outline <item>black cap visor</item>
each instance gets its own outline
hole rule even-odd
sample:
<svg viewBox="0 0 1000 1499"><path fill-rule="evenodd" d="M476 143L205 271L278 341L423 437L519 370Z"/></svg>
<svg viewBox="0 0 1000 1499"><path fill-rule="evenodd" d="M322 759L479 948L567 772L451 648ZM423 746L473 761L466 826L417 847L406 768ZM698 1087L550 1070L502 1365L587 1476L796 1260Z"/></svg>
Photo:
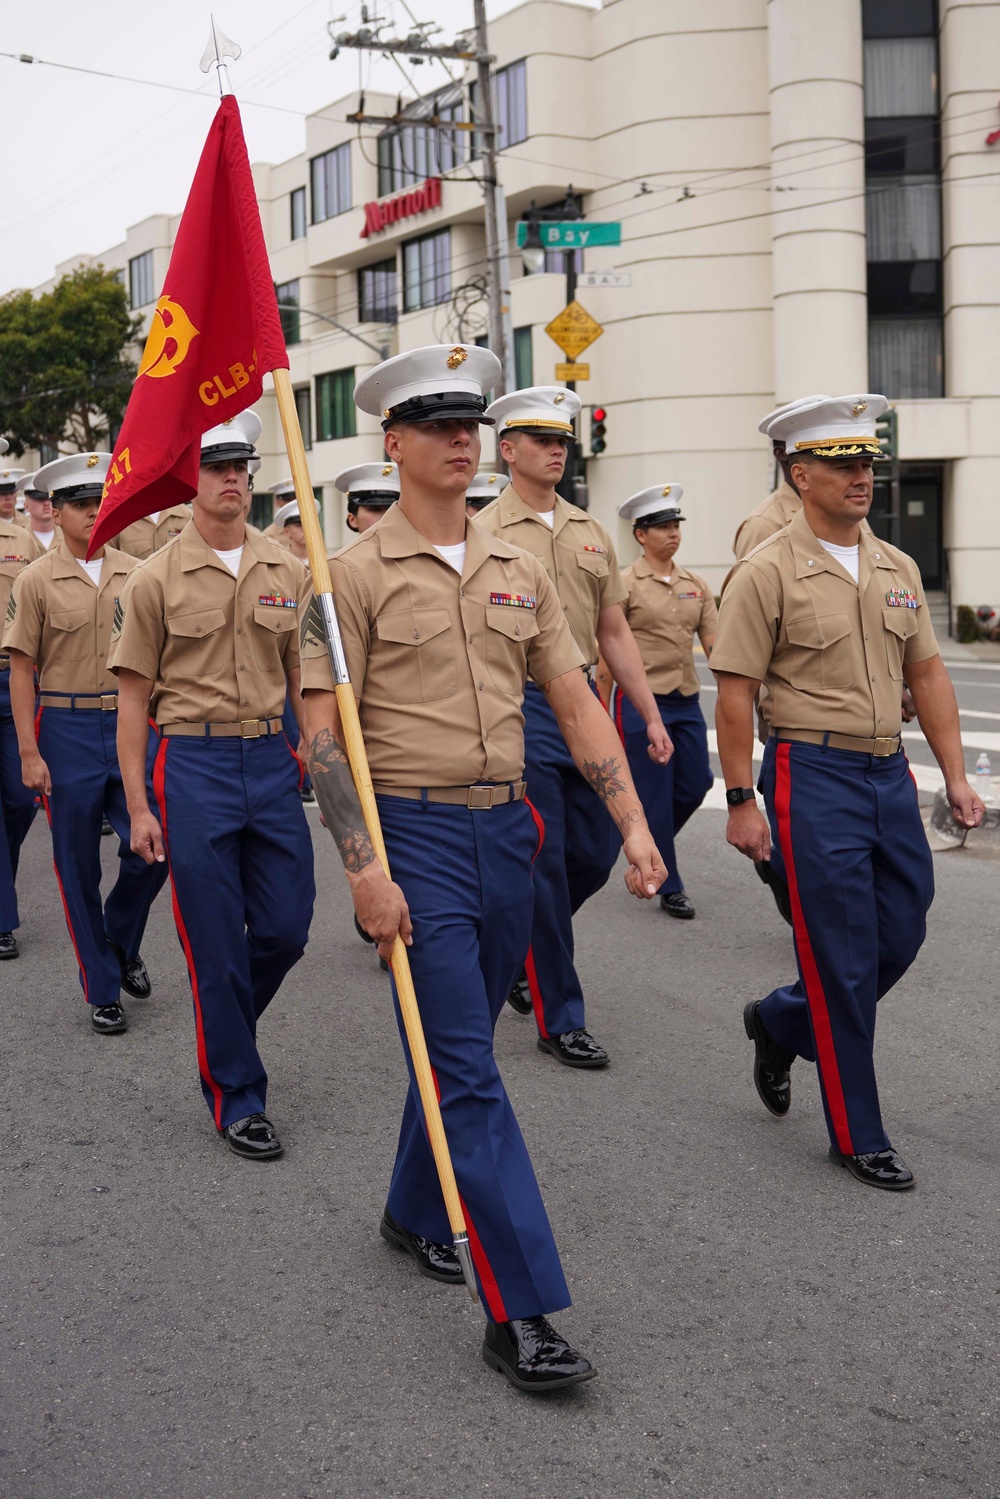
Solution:
<svg viewBox="0 0 1000 1499"><path fill-rule="evenodd" d="M383 430L396 423L412 423L447 420L474 421L489 425L495 425L495 420L484 415L487 404L486 398L466 393L445 392L415 396L393 408L389 408L389 414L382 422Z"/></svg>
<svg viewBox="0 0 1000 1499"><path fill-rule="evenodd" d="M53 492L51 496L47 494L33 494L30 498L51 499L53 505L59 505L65 503L86 503L96 499L100 500L103 494L103 480L102 482L77 485Z"/></svg>
<svg viewBox="0 0 1000 1499"><path fill-rule="evenodd" d="M633 530L640 529L646 529L686 520L684 516L675 511L665 510L636 519L633 523Z"/></svg>
<svg viewBox="0 0 1000 1499"><path fill-rule="evenodd" d="M232 461L246 461L257 456L255 448L251 445L246 443L229 443L213 447L201 449L200 462L201 466Z"/></svg>

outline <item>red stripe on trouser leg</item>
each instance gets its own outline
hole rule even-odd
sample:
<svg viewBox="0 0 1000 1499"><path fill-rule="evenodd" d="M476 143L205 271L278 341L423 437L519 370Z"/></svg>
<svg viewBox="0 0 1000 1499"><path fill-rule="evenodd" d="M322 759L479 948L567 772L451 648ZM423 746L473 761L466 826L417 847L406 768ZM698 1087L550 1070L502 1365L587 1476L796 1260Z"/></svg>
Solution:
<svg viewBox="0 0 1000 1499"><path fill-rule="evenodd" d="M285 741L296 764L298 776L298 787L301 792L306 773L306 769L304 763L285 734Z"/></svg>
<svg viewBox="0 0 1000 1499"><path fill-rule="evenodd" d="M793 928L816 1044L817 1061L838 1146L843 1154L854 1154L843 1091L826 998L806 924L798 888L792 840L790 806L791 797L790 744L785 742L777 746L775 807L793 914Z"/></svg>
<svg viewBox="0 0 1000 1499"><path fill-rule="evenodd" d="M527 979L535 1018L539 1033L543 1039L547 1039L549 1035L544 1017L544 1005L538 980L532 947L530 945L525 962L525 972Z"/></svg>
<svg viewBox="0 0 1000 1499"><path fill-rule="evenodd" d="M195 1014L197 1055L200 1074L210 1089L213 1099L213 1116L217 1128L222 1129L222 1090L212 1076L208 1062L197 973L188 932L180 909L174 877L171 870L171 893L173 914L187 965L192 992ZM168 833L165 782L165 760L170 740L161 737L154 763L153 786L159 812L164 846L168 851Z"/></svg>
<svg viewBox="0 0 1000 1499"><path fill-rule="evenodd" d="M81 959L64 889L57 863L53 856L53 865L67 926L75 956L78 963L85 1002L89 1003L89 990L86 972ZM49 798L43 795L42 800L51 832L52 824L52 818ZM37 735L37 726L40 722L42 709L39 710L36 720L36 737Z"/></svg>
<svg viewBox="0 0 1000 1499"><path fill-rule="evenodd" d="M619 687L616 686L613 693L614 701L614 722L620 739L623 745L625 744L625 734L623 722L623 703L624 695Z"/></svg>
<svg viewBox="0 0 1000 1499"><path fill-rule="evenodd" d="M500 1290L488 1258L474 1226L464 1200L460 1198L469 1238L470 1248L475 1268L478 1274L491 1320L495 1322L505 1322L509 1320Z"/></svg>
<svg viewBox="0 0 1000 1499"><path fill-rule="evenodd" d="M544 845L545 837L545 828L544 821L541 815L526 795L525 800L534 822L538 840L535 852L532 856L532 864L536 860Z"/></svg>

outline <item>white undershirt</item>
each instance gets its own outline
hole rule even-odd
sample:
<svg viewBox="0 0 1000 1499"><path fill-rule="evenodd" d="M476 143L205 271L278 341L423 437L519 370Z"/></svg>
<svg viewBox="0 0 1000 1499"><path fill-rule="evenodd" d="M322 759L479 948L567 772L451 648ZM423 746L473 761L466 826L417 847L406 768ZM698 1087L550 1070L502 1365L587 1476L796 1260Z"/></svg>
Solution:
<svg viewBox="0 0 1000 1499"><path fill-rule="evenodd" d="M154 526L157 524L161 513L160 511L154 511L149 514L147 518L153 522Z"/></svg>
<svg viewBox="0 0 1000 1499"><path fill-rule="evenodd" d="M857 543L852 547L845 547L817 538L824 550L838 561L852 577L856 584L859 580L859 547Z"/></svg>
<svg viewBox="0 0 1000 1499"><path fill-rule="evenodd" d="M102 559L97 559L89 561L77 558L78 562L81 567L87 574L95 585L99 587L102 567Z"/></svg>
<svg viewBox="0 0 1000 1499"><path fill-rule="evenodd" d="M235 549L222 551L217 549L212 549L217 557L224 563L234 576L238 576L239 569L244 547L242 545Z"/></svg>
<svg viewBox="0 0 1000 1499"><path fill-rule="evenodd" d="M466 552L466 541L461 543L447 546L435 545L435 549L452 568L461 575L463 570Z"/></svg>
<svg viewBox="0 0 1000 1499"><path fill-rule="evenodd" d="M554 528L554 515L555 513L554 508L546 512L536 512L541 520L547 524L551 530Z"/></svg>
<svg viewBox="0 0 1000 1499"><path fill-rule="evenodd" d="M672 579L672 575L657 575L658 579L666 584L670 584Z"/></svg>
<svg viewBox="0 0 1000 1499"><path fill-rule="evenodd" d="M47 550L51 545L55 534L54 530L47 532L42 532L32 531L33 537Z"/></svg>

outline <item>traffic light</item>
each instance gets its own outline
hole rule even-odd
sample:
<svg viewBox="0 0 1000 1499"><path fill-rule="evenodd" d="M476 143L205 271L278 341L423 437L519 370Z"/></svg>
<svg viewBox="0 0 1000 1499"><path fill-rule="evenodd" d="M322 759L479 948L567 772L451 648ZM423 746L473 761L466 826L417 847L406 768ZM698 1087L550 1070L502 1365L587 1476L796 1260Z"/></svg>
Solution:
<svg viewBox="0 0 1000 1499"><path fill-rule="evenodd" d="M590 451L592 456L596 456L604 452L606 448L606 410L601 406L593 406L590 413Z"/></svg>
<svg viewBox="0 0 1000 1499"><path fill-rule="evenodd" d="M898 454L898 426L897 413L895 407L889 407L887 411L876 420L876 436L882 451L883 457L894 461Z"/></svg>

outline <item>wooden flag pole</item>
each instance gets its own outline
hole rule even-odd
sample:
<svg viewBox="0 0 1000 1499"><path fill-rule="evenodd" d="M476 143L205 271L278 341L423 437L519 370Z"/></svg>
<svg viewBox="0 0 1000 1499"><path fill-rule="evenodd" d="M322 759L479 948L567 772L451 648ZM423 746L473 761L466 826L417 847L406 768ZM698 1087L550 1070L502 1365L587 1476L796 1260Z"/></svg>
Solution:
<svg viewBox="0 0 1000 1499"><path fill-rule="evenodd" d="M325 544L308 468L289 369L274 368L272 375L317 601L322 612L332 667L345 749L371 842L388 878L390 871L354 693L349 677L339 629ZM467 1229L444 1128L405 944L397 933L391 957L392 970L431 1147L440 1182L455 1247L472 1300L478 1300Z"/></svg>

